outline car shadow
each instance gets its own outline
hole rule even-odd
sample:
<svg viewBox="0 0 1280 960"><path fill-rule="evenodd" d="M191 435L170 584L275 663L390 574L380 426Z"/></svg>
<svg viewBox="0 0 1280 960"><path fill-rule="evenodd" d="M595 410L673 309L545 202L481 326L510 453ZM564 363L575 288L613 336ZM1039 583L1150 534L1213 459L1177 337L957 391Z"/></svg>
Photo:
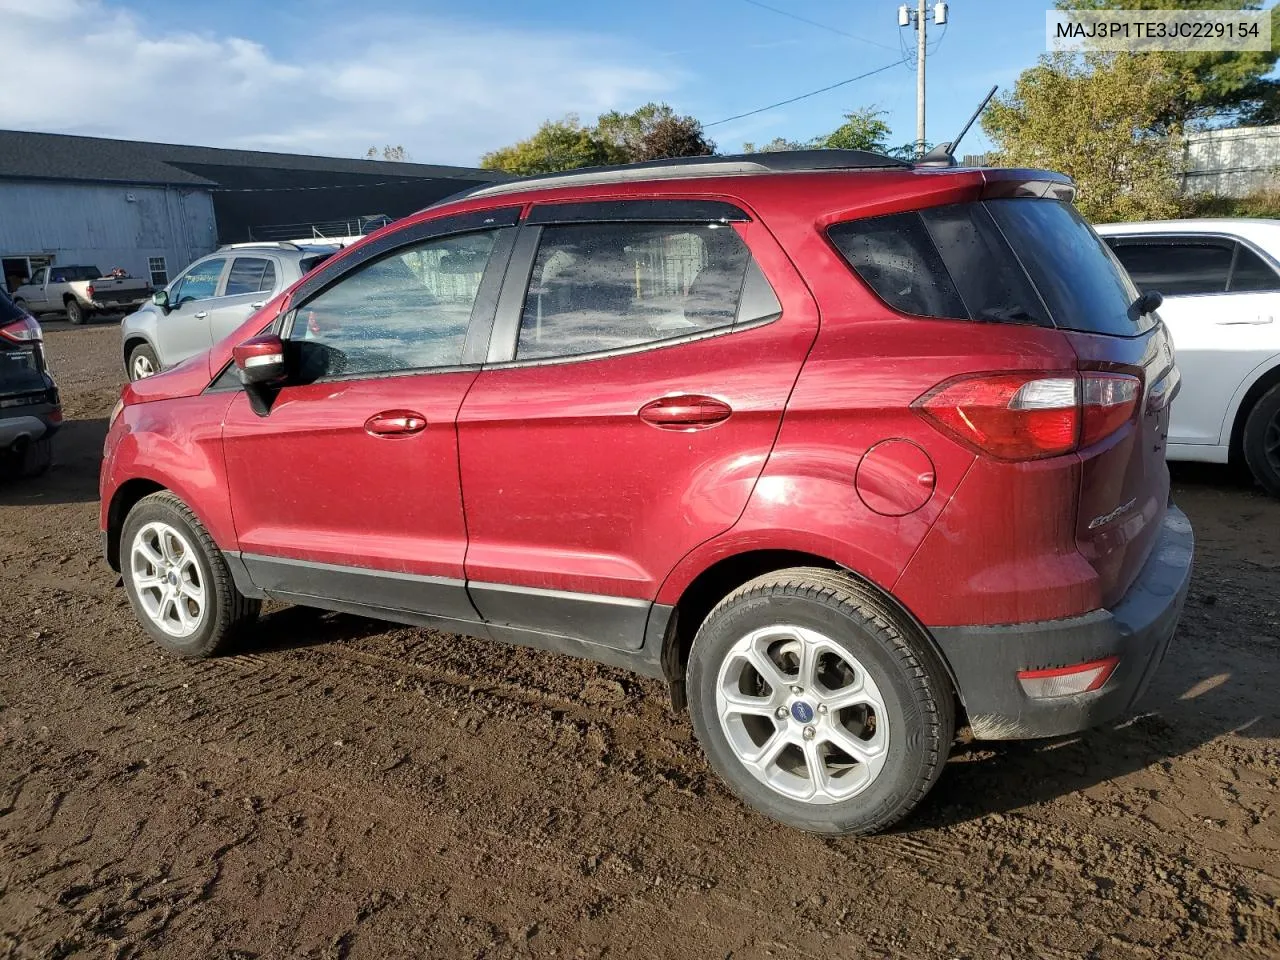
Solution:
<svg viewBox="0 0 1280 960"><path fill-rule="evenodd" d="M95 502L99 499L98 477L103 445L108 427L107 418L66 421L53 438L53 461L48 471L40 476L25 478L5 474L0 468L0 506L36 506L56 504Z"/></svg>
<svg viewBox="0 0 1280 960"><path fill-rule="evenodd" d="M273 606L265 610L256 623L246 631L236 652L260 654L276 653L345 641L357 641L396 628L396 624L354 615L301 606Z"/></svg>

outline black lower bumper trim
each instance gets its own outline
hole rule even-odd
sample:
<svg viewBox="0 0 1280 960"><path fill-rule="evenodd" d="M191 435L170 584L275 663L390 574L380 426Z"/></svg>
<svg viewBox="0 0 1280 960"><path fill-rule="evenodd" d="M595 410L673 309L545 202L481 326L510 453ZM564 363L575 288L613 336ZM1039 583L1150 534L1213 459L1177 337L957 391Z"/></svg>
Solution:
<svg viewBox="0 0 1280 960"><path fill-rule="evenodd" d="M1190 582L1195 539L1186 515L1171 505L1149 558L1126 596L1113 608L1063 620L994 626L941 627L931 629L953 670L974 736L979 739L1020 739L1062 735L1086 729L1122 714L1141 696L1162 661L1174 633ZM1047 699L1031 699L1023 691L1015 675L1022 670L1069 666L1111 656L1120 657L1114 672L1099 691Z"/></svg>

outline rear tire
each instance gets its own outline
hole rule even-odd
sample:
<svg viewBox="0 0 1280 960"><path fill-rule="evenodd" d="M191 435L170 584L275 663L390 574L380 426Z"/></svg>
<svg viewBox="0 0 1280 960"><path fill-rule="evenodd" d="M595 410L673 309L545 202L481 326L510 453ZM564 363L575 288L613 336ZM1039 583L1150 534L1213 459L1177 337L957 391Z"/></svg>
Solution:
<svg viewBox="0 0 1280 960"><path fill-rule="evenodd" d="M157 492L141 499L129 512L122 529L119 551L122 576L133 611L148 634L170 653L189 658L209 657L230 650L243 627L257 618L262 604L239 593L219 548L188 506L169 492Z"/></svg>
<svg viewBox="0 0 1280 960"><path fill-rule="evenodd" d="M134 382L154 375L160 372L161 368L154 349L150 345L143 343L133 348L129 355L128 366L128 376L130 381Z"/></svg>
<svg viewBox="0 0 1280 960"><path fill-rule="evenodd" d="M66 301L65 306L68 320L71 324L78 325L85 323L88 315L81 306L77 300L71 299Z"/></svg>
<svg viewBox="0 0 1280 960"><path fill-rule="evenodd" d="M18 473L25 478L32 478L40 476L47 472L52 463L52 438L44 437L27 445L25 449L19 456Z"/></svg>
<svg viewBox="0 0 1280 960"><path fill-rule="evenodd" d="M1242 444L1245 460L1254 478L1273 496L1280 497L1280 385L1274 386L1255 403L1246 420L1242 440Z"/></svg>
<svg viewBox="0 0 1280 960"><path fill-rule="evenodd" d="M720 602L701 625L691 650L687 678L692 726L714 769L738 796L766 815L796 828L826 834L870 833L886 829L906 816L935 784L946 761L954 733L954 693L945 667L916 624L868 587L845 573L817 568L793 568L751 580Z"/></svg>

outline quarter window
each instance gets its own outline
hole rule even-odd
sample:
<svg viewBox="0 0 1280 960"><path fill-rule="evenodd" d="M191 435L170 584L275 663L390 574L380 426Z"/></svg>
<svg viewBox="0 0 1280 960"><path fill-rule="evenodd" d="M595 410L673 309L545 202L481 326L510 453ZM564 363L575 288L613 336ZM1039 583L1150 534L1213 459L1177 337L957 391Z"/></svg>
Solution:
<svg viewBox="0 0 1280 960"><path fill-rule="evenodd" d="M299 364L307 379L349 375L367 375L461 365L471 312L497 236L493 230L422 241L360 266L298 309L291 336L299 352Z"/></svg>
<svg viewBox="0 0 1280 960"><path fill-rule="evenodd" d="M275 271L274 264L270 259L237 257L233 262L226 284L224 295L229 296L269 291L275 286Z"/></svg>
<svg viewBox="0 0 1280 960"><path fill-rule="evenodd" d="M222 257L196 263L178 282L174 292L170 299L175 306L187 302L208 299L215 296L220 278L226 262Z"/></svg>
<svg viewBox="0 0 1280 960"><path fill-rule="evenodd" d="M563 224L543 228L521 319L516 360L574 356L630 347L718 329L781 312L778 302L736 230L724 224L630 223ZM749 275L748 296L742 294ZM741 315L744 305L753 315Z"/></svg>
<svg viewBox="0 0 1280 960"><path fill-rule="evenodd" d="M1158 291L1168 296L1222 293L1226 291L1233 253L1231 243L1174 241L1170 242L1144 241L1136 243L1114 243L1114 252L1139 288Z"/></svg>
<svg viewBox="0 0 1280 960"><path fill-rule="evenodd" d="M1228 288L1230 292L1254 292L1277 291L1280 287L1275 269L1252 250L1243 244L1236 244L1236 260L1233 265Z"/></svg>

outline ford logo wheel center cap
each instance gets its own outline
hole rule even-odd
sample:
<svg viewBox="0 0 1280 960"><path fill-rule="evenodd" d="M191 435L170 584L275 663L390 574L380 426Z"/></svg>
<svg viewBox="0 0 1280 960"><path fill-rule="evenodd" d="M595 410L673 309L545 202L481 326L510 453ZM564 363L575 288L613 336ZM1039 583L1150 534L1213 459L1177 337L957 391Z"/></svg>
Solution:
<svg viewBox="0 0 1280 960"><path fill-rule="evenodd" d="M803 701L796 701L791 708L791 713L794 719L798 722L807 724L813 720L814 716L814 710L809 704Z"/></svg>

